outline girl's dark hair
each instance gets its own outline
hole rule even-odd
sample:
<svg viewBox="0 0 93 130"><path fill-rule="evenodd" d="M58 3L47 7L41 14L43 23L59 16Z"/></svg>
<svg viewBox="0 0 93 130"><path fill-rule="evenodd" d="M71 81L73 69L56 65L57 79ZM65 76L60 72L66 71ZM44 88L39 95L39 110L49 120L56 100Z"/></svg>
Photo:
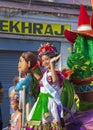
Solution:
<svg viewBox="0 0 93 130"><path fill-rule="evenodd" d="M50 57L51 58L52 58L59 55L58 52L55 53L51 52L47 52L49 51L45 52L45 53L41 55L46 55Z"/></svg>
<svg viewBox="0 0 93 130"><path fill-rule="evenodd" d="M46 51L46 52L42 54L42 56L45 55L49 56L51 58L58 56L60 54L58 52L54 53ZM54 62L54 66L55 65L58 63L59 59L58 60Z"/></svg>
<svg viewBox="0 0 93 130"><path fill-rule="evenodd" d="M49 51L45 51L44 54L43 52L41 56L46 55L50 57L51 58L52 58L59 55L59 54L55 46L52 46L52 47L55 51L56 52Z"/></svg>
<svg viewBox="0 0 93 130"><path fill-rule="evenodd" d="M30 69L35 66L37 62L37 58L36 58L35 54L29 51L28 52L24 52L20 55L25 59L26 62L30 61L30 65L31 65L29 69Z"/></svg>

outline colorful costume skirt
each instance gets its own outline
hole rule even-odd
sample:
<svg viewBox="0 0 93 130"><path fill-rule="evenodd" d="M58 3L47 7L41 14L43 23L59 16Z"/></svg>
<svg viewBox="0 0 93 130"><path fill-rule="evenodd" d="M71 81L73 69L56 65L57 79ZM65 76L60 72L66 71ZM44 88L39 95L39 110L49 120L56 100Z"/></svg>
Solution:
<svg viewBox="0 0 93 130"><path fill-rule="evenodd" d="M60 111L58 110L58 106L50 94L46 93L40 93L37 100L32 109L29 116L29 120L26 124L26 129L29 130L29 129L36 130L62 130L62 128L60 124Z"/></svg>

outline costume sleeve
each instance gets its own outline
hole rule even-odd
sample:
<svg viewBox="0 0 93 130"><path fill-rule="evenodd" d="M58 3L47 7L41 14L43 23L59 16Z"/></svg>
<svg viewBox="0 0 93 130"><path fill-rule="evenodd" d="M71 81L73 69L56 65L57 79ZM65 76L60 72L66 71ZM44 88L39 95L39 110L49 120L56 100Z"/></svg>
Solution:
<svg viewBox="0 0 93 130"><path fill-rule="evenodd" d="M56 71L56 73L59 78L60 88L63 86L63 83L65 79L65 77L62 73L61 71Z"/></svg>
<svg viewBox="0 0 93 130"><path fill-rule="evenodd" d="M28 74L23 80L19 81L15 87L15 91L18 91L23 89L23 86L27 86L31 83L32 79L32 78L31 74Z"/></svg>

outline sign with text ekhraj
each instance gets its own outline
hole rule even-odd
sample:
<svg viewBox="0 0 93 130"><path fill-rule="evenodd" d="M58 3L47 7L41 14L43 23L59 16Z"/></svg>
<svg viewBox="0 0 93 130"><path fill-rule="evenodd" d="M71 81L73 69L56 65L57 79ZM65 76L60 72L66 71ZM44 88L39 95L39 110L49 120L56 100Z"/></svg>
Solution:
<svg viewBox="0 0 93 130"><path fill-rule="evenodd" d="M66 29L70 30L70 25L68 24L56 24L44 23L28 22L23 21L9 20L0 20L0 32L3 33L18 34L30 35L41 36L49 36L60 37L64 37L64 30Z"/></svg>

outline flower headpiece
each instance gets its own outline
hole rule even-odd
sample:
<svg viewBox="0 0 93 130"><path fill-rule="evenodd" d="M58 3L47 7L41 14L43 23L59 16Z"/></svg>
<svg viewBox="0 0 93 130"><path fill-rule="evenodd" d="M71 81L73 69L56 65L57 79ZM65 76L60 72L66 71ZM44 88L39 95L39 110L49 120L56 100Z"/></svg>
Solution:
<svg viewBox="0 0 93 130"><path fill-rule="evenodd" d="M39 57L43 54L47 53L45 52L50 52L55 54L56 53L57 53L56 47L55 49L54 46L49 43L47 43L45 44L40 46L40 48L38 50Z"/></svg>

